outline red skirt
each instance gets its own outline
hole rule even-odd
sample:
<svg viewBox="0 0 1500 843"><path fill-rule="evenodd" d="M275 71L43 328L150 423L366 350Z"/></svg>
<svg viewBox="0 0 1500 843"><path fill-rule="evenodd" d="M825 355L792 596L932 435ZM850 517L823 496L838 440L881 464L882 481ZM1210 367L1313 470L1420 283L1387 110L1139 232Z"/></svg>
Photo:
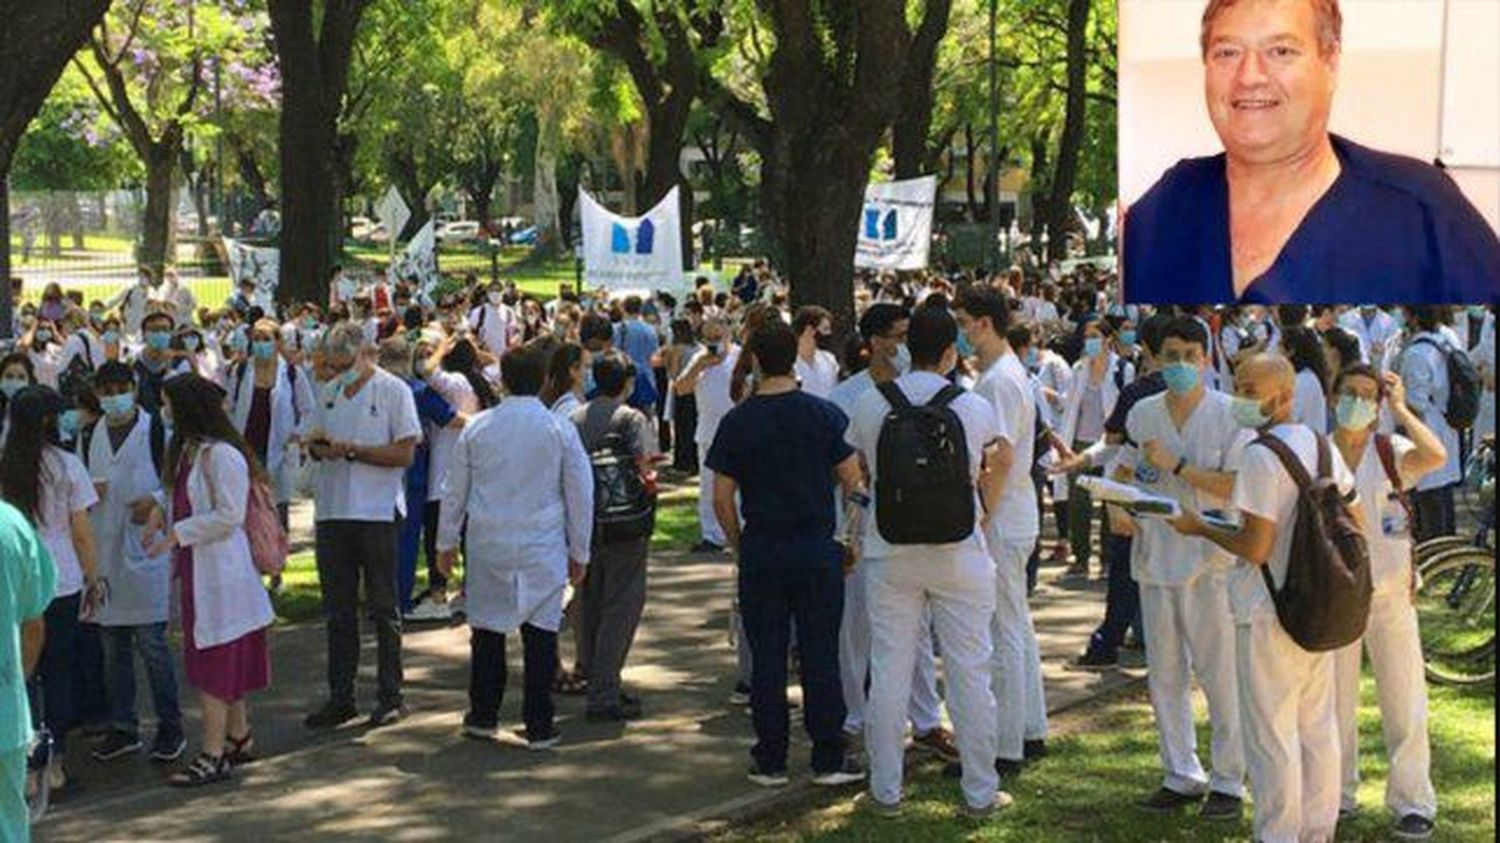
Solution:
<svg viewBox="0 0 1500 843"><path fill-rule="evenodd" d="M184 640L184 657L186 677L189 684L200 691L227 702L236 702L247 694L268 687L270 680L270 665L267 630L263 628L252 631L232 641L206 648L199 648L194 639L193 572L192 548L181 547L176 550L176 564L181 597L180 601Z"/></svg>

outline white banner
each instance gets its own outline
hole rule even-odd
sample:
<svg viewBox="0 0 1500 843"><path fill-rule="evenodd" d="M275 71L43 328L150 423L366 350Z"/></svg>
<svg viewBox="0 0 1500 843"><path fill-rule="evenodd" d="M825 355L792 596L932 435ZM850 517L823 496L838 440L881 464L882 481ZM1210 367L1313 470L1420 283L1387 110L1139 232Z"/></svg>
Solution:
<svg viewBox="0 0 1500 843"><path fill-rule="evenodd" d="M422 292L429 292L441 279L438 271L436 255L435 221L429 219L408 244L402 254L396 258L391 268L389 275L391 281L403 281L409 278L417 278Z"/></svg>
<svg viewBox="0 0 1500 843"><path fill-rule="evenodd" d="M279 278L279 249L275 247L264 247L248 245L226 237L222 239L227 259L230 278L236 286L243 279L249 278L255 281L259 297L263 303L273 301Z"/></svg>
<svg viewBox="0 0 1500 843"><path fill-rule="evenodd" d="M928 267L937 183L935 175L909 180L870 184L866 189L855 256L855 267L886 270L913 270Z"/></svg>
<svg viewBox="0 0 1500 843"><path fill-rule="evenodd" d="M411 214L409 208L395 186L391 186L375 208L377 215L385 226L388 239L392 249L409 219Z"/></svg>
<svg viewBox="0 0 1500 843"><path fill-rule="evenodd" d="M611 290L638 290L677 289L684 279L678 188L674 187L658 204L641 217L631 218L611 213L580 188L579 202L584 282L590 288L602 287Z"/></svg>

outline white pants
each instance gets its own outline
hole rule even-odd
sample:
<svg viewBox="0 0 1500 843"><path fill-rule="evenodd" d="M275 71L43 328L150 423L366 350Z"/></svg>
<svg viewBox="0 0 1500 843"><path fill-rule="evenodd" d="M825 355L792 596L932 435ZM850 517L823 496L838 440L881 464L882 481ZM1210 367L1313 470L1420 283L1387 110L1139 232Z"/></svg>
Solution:
<svg viewBox="0 0 1500 843"><path fill-rule="evenodd" d="M1436 797L1430 774L1430 754L1426 686L1416 612L1403 583L1391 590L1377 590L1373 597L1369 619L1363 641L1374 674L1384 742L1390 763L1384 802L1399 817L1414 813L1431 820L1436 818ZM1358 784L1357 725L1361 661L1361 644L1356 643L1335 653L1336 697L1342 764L1342 807L1355 809Z"/></svg>
<svg viewBox="0 0 1500 843"><path fill-rule="evenodd" d="M1179 793L1200 794L1206 789L1240 798L1244 797L1245 759L1235 661L1235 630L1224 573L1204 572L1183 586L1140 585L1141 614L1147 654L1149 695L1159 734L1160 755L1165 774L1162 786ZM1195 676L1207 697L1211 729L1211 775L1205 773L1197 753L1192 693Z"/></svg>
<svg viewBox="0 0 1500 843"><path fill-rule="evenodd" d="M1028 605L1026 567L1036 540L1005 541L991 528L986 537L996 570L996 609L992 621L993 654L991 661L991 683L997 706L997 758L1014 761L1024 761L1024 741L1045 739L1047 732L1046 706L1041 671L1039 647Z"/></svg>
<svg viewBox="0 0 1500 843"><path fill-rule="evenodd" d="M697 442L699 462L699 494L698 507L702 540L721 546L727 545L727 539L715 513L713 504L714 488L714 472L708 468L706 461L710 443Z"/></svg>
<svg viewBox="0 0 1500 843"><path fill-rule="evenodd" d="M1331 653L1311 653L1301 648L1283 630L1273 612L1258 611L1251 623L1237 626L1238 675L1247 761L1254 808L1254 838L1262 843L1326 843L1333 840L1339 813L1339 751L1333 687L1334 659Z"/></svg>
<svg viewBox="0 0 1500 843"><path fill-rule="evenodd" d="M905 712L909 704L918 637L924 610L930 608L943 659L948 701L963 770L962 789L969 807L984 808L994 804L999 782L994 766L996 706L990 686L989 663L992 652L990 621L994 611L994 574L992 562L980 551L959 554L936 553L924 559L885 559L868 561L867 584L871 630L871 685L865 724L871 795L880 803L898 803L902 796Z"/></svg>
<svg viewBox="0 0 1500 843"><path fill-rule="evenodd" d="M871 633L866 581L866 566L862 561L844 579L845 600L840 632L840 664L843 693L847 711L844 727L845 731L855 733L863 731L867 701L867 684L870 666ZM919 626L908 714L914 734L926 734L941 725L941 703L936 684L936 666L931 637L932 619L930 610L924 610Z"/></svg>

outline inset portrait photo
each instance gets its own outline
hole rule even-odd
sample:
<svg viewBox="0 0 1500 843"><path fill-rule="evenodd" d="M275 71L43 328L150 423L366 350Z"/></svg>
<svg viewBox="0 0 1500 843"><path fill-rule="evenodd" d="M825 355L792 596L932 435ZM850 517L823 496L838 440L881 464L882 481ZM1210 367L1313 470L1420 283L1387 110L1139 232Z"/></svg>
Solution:
<svg viewBox="0 0 1500 843"><path fill-rule="evenodd" d="M1500 0L1119 0L1119 152L1123 296L1127 302L1316 303L1354 299L1381 304L1497 301L1500 293Z"/></svg>

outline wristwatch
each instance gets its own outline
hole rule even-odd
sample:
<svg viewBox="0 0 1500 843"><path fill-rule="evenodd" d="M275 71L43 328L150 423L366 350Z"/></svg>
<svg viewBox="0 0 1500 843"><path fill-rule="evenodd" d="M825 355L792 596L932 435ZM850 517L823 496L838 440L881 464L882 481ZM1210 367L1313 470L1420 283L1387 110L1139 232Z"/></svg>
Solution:
<svg viewBox="0 0 1500 843"><path fill-rule="evenodd" d="M1180 458L1178 463L1172 471L1173 476L1180 476L1187 466L1188 462L1187 458L1184 456Z"/></svg>

